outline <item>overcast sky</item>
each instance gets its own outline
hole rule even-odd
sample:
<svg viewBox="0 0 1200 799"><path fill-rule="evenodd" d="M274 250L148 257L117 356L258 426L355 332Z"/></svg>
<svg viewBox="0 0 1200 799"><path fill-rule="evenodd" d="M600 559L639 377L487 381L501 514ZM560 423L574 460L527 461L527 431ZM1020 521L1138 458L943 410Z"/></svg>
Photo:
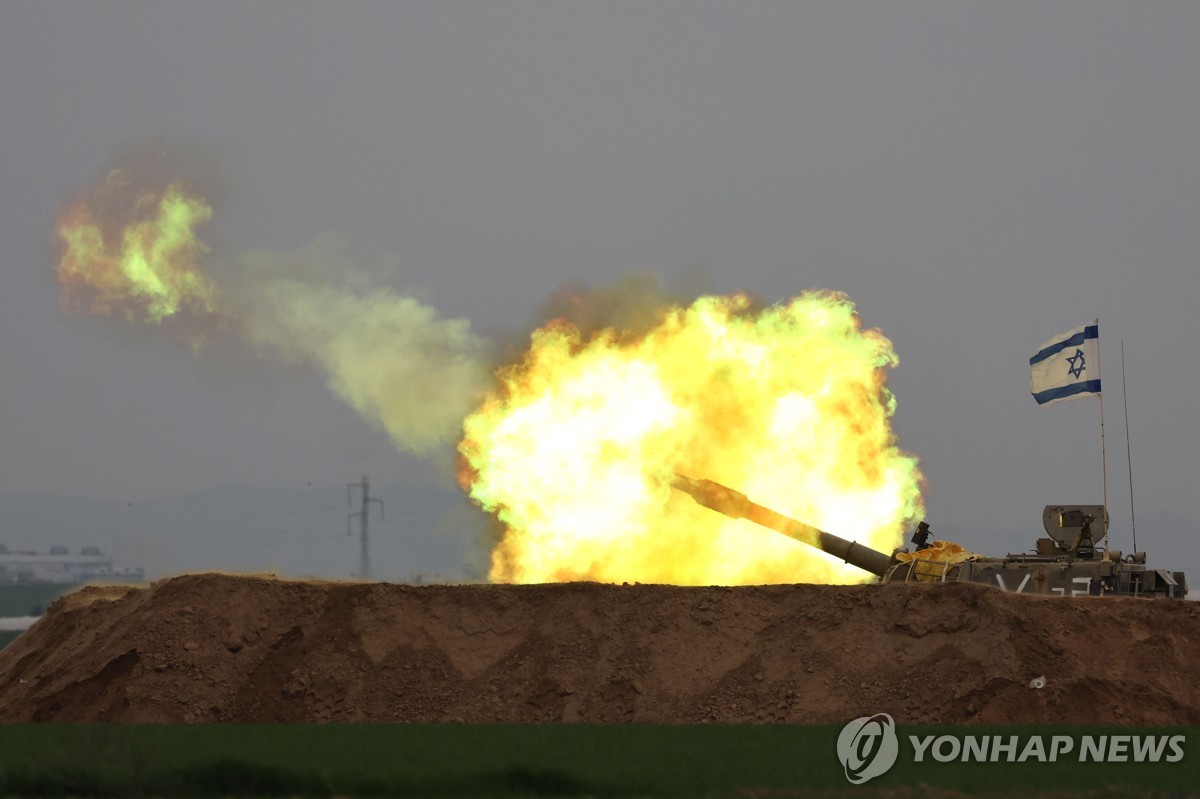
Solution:
<svg viewBox="0 0 1200 799"><path fill-rule="evenodd" d="M90 181L120 145L150 136L180 137L212 149L221 189L205 239L222 251L300 247L327 231L397 260L396 286L486 332L525 325L554 286L573 280L598 285L644 269L673 282L698 269L713 291L745 290L772 300L812 288L841 289L894 343L901 362L892 377L900 445L922 459L929 520L937 532L995 552L1031 547L1047 502L1101 502L1099 404L1091 398L1041 410L1029 395L1029 357L1049 336L1100 317L1114 547L1131 548L1119 344L1125 343L1139 544L1156 561L1200 573L1197 499L1200 295L1200 4L1077 2L584 3L8 2L0 16L0 493L46 492L137 502L224 487L339 486L368 470L378 483L434 482L438 467L401 454L312 376L234 381L169 343L148 343L60 312L53 278L55 213L68 191ZM984 540L991 531L1028 531L1000 541Z"/></svg>

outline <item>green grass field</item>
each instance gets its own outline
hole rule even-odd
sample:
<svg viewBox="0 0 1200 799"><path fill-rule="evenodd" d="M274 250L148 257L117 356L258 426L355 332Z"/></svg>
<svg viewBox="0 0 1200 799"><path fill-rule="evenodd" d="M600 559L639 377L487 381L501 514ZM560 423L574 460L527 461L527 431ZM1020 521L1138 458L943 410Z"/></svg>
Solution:
<svg viewBox="0 0 1200 799"><path fill-rule="evenodd" d="M0 794L34 796L417 796L440 797L521 796L673 797L680 796L920 796L941 790L946 795L1190 796L1200 789L1200 768L1188 746L1183 762L1171 764L988 763L911 763L904 743L895 769L864 786L849 786L833 750L839 727L764 726L414 725L228 725L185 726L69 725L0 725ZM969 734L1130 734L1132 729L1005 727L956 728ZM1198 727L1144 731L1186 735L1189 745L1200 740ZM954 728L900 728L902 743L907 734L954 732Z"/></svg>

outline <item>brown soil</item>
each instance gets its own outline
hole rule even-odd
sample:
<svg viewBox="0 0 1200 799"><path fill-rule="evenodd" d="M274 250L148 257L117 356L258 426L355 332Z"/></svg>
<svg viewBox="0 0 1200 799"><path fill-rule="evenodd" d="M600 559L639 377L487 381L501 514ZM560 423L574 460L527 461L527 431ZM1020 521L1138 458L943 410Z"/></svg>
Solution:
<svg viewBox="0 0 1200 799"><path fill-rule="evenodd" d="M804 585L734 588L588 584L423 586L289 581L202 573L123 590L86 588L57 602L32 629L0 653L0 721L250 722L699 722L838 723L876 712L889 712L900 722L1200 724L1200 603L1146 600L1033 598L974 585L833 587ZM1030 688L1031 679L1045 675L1044 689Z"/></svg>

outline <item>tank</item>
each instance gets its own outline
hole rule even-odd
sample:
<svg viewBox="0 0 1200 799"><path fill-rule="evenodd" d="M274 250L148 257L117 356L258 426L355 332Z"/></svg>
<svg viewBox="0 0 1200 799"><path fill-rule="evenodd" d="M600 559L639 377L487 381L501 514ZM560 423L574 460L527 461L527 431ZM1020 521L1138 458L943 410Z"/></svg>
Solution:
<svg viewBox="0 0 1200 799"><path fill-rule="evenodd" d="M714 481L675 475L673 487L691 496L698 503L734 519L744 518L816 548L876 576L884 583L935 582L970 582L995 586L1010 592L1064 596L1126 596L1156 598L1184 598L1188 592L1184 572L1148 568L1144 551L1125 556L1121 551L1101 548L1093 538L1103 539L1108 520L1103 505L1047 505L1043 512L1043 525L1048 537L1038 539L1033 553L1011 553L1003 557L976 555L944 541L933 542L929 525L921 521L912 537L915 550L898 549L888 554L842 538L752 502L746 495Z"/></svg>

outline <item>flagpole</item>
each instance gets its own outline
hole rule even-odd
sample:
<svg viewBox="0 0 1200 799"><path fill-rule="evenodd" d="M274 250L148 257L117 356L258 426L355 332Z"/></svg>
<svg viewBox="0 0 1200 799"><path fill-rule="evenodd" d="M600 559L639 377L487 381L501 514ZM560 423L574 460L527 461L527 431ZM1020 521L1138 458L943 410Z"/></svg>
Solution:
<svg viewBox="0 0 1200 799"><path fill-rule="evenodd" d="M1104 526L1104 560L1109 558L1107 489L1106 448L1105 444L1103 392L1102 388L1098 393L1100 402L1100 426L1102 449L1103 510L1104 516L1102 522ZM1097 331L1096 343L1097 351L1097 372L1102 372L1100 365L1100 345L1098 333L1098 318L1096 319Z"/></svg>
<svg viewBox="0 0 1200 799"><path fill-rule="evenodd" d="M1132 471L1132 466L1130 444L1127 396L1127 387L1125 377L1125 367L1123 337L1121 343L1121 358L1125 428L1127 443L1127 459L1131 509L1131 517L1133 548L1134 552L1137 552L1136 539L1136 519L1134 511L1134 505Z"/></svg>

